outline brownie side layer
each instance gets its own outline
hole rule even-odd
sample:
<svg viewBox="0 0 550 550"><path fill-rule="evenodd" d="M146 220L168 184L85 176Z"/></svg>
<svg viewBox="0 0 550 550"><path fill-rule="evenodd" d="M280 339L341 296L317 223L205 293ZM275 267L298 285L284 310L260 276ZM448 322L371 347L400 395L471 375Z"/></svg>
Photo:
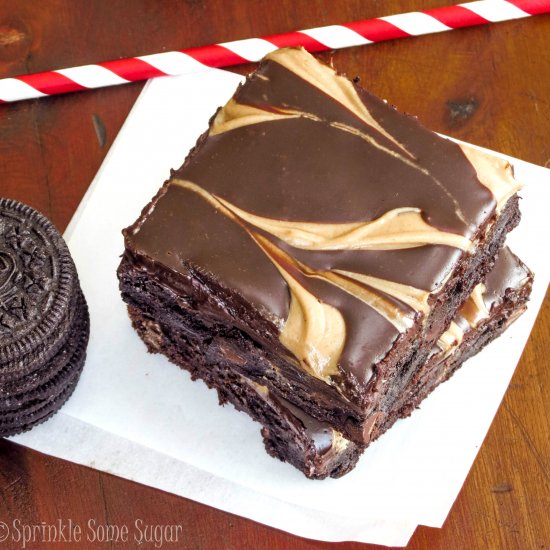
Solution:
<svg viewBox="0 0 550 550"><path fill-rule="evenodd" d="M293 370L291 361L288 367L289 377L282 383L279 377L284 359L266 344L255 341L245 332L233 326L221 322L217 317L202 310L198 311L187 300L184 294L175 292L168 287L159 283L157 279L135 265L129 255L125 254L118 271L121 293L125 302L163 325L171 327L175 330L190 330L199 335L202 342L208 343L214 340L224 340L232 349L239 350L235 355L239 360L232 360L232 367L236 373L273 391L281 384L297 395L303 391L304 399L309 400L313 394L318 398L319 413L336 429L340 426L344 426L349 416L350 406L356 415L360 415L360 410L351 403L342 406L341 399L335 389L319 380L309 378L301 371ZM207 288L195 280L196 294L201 294L205 300L214 301L215 297L208 293Z"/></svg>
<svg viewBox="0 0 550 550"><path fill-rule="evenodd" d="M433 348L439 338L448 328L460 307L464 304L476 286L482 282L494 267L498 253L502 250L507 233L518 225L520 218L517 195L508 201L508 203L488 236L488 245L481 255L464 264L460 265L450 281L447 293L438 297L427 324L427 330L417 349L404 361L398 361L397 376L391 376L394 368L385 358L380 365L380 377L389 381L385 385L381 384L375 391L385 394L369 412L366 421L361 422L362 431L353 433L354 427L346 431L355 440L360 441L359 437L363 437L362 442L367 443L375 439L389 428L379 424L380 419L384 422L393 416L396 403L404 393L406 388L419 370L421 370L432 353Z"/></svg>

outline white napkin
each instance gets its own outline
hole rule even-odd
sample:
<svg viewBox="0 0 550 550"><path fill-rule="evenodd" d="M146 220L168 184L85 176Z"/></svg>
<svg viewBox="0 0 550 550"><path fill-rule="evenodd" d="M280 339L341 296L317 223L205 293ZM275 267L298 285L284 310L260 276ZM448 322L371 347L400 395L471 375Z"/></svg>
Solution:
<svg viewBox="0 0 550 550"><path fill-rule="evenodd" d="M550 266L546 251L550 225L546 206L550 201L549 170L512 159L518 178L527 184L522 194L523 223L508 239L513 250L535 271L536 278L529 310L504 335L469 362L451 379L430 396L410 418L399 422L366 451L355 470L340 480L310 481L292 467L266 455L257 424L231 407L218 407L217 395L160 356L147 354L144 346L132 329L119 294L115 272L124 248L120 230L132 222L169 174L169 168L180 166L216 108L230 97L242 77L216 69L205 73L151 80L141 94L65 234L77 266L91 313L91 336L84 374L74 395L56 418L12 440L40 451L175 493L301 536L329 541L350 540L404 547L418 524L441 527L464 481L500 403L529 334L549 282Z"/></svg>

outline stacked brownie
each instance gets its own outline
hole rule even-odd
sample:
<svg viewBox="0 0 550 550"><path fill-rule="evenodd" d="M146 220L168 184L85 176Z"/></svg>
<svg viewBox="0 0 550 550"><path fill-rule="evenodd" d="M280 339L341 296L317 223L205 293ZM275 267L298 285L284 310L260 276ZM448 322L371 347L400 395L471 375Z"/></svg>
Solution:
<svg viewBox="0 0 550 550"><path fill-rule="evenodd" d="M65 242L50 221L30 207L13 200L0 198L0 437L16 434L27 430L49 418L67 401L77 384L84 364L89 333L89 319L87 305L81 290L73 261Z"/></svg>
<svg viewBox="0 0 550 550"><path fill-rule="evenodd" d="M270 54L217 114L180 169L175 170L136 222L125 231L125 251L119 270L120 287L134 325L150 351L161 352L218 391L221 403L228 401L261 422L268 452L297 466L311 477L339 476L352 469L362 449L418 404L420 400L521 311L529 293L531 274L511 256L526 275L520 284L512 277L490 292L488 278L506 235L519 221L517 186L508 163L439 137L299 49L284 49ZM481 311L474 316L455 317L460 306L472 303ZM488 291L495 301L483 310Z"/></svg>

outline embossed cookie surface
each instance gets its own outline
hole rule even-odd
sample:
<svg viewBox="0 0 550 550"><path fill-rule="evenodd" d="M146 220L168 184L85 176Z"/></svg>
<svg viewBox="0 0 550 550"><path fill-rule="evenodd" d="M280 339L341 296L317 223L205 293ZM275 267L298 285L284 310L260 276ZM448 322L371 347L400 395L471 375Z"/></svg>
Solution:
<svg viewBox="0 0 550 550"><path fill-rule="evenodd" d="M57 331L66 315L74 292L76 281L75 268L66 245L57 231L46 218L29 207L8 199L0 199L0 377L6 376L22 367L17 363L22 357L37 349Z"/></svg>

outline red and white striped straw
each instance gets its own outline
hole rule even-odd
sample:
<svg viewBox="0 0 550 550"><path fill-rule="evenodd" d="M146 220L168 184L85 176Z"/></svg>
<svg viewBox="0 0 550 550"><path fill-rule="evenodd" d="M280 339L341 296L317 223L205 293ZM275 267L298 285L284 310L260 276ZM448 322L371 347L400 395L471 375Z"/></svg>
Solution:
<svg viewBox="0 0 550 550"><path fill-rule="evenodd" d="M446 31L471 26L516 19L550 12L550 0L480 0L462 4L423 11L412 12L338 25L333 25L251 39L247 39L178 51L173 51L27 75L0 79L0 103L12 102L51 95L128 83L161 76L186 74L214 67L224 67L258 61L266 54L278 48L288 46L304 46L310 53L368 44L386 40Z"/></svg>

